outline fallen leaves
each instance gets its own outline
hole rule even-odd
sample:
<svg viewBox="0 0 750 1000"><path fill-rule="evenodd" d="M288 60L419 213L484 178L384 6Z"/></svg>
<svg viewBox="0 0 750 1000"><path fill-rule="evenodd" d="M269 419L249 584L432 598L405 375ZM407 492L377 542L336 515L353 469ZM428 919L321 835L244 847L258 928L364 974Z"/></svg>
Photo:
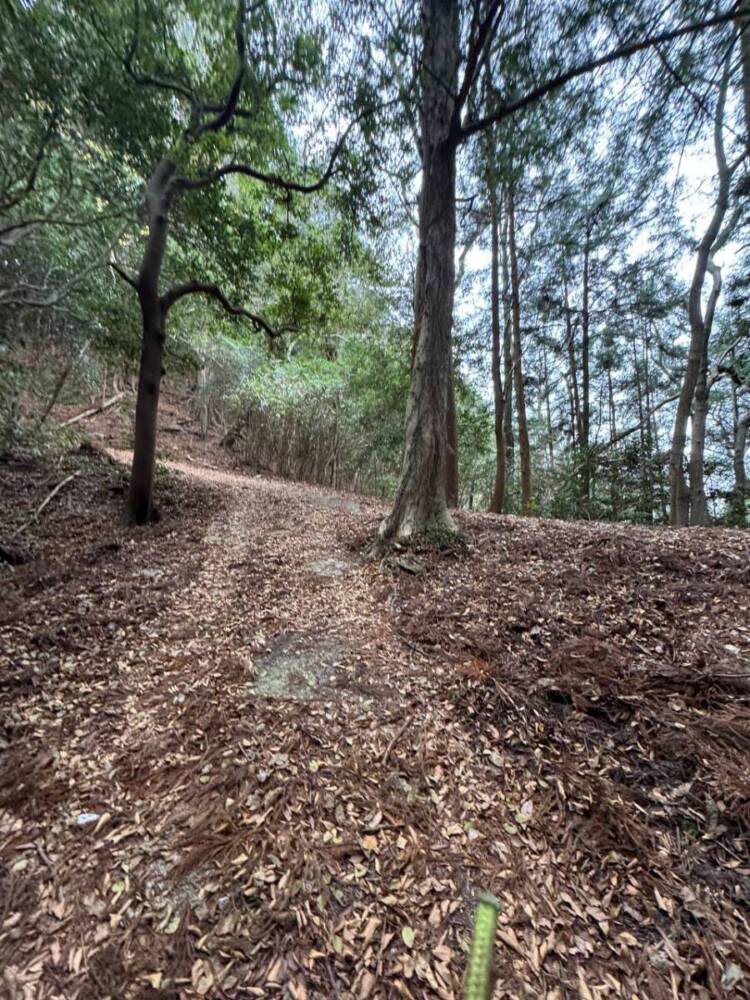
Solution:
<svg viewBox="0 0 750 1000"><path fill-rule="evenodd" d="M405 925L401 931L401 936L404 943L408 948L413 948L415 939L415 931L411 926Z"/></svg>
<svg viewBox="0 0 750 1000"><path fill-rule="evenodd" d="M189 997L286 995L294 998L459 996L475 894L490 889L504 902L497 938L497 996L708 997L722 989L740 996L748 981L746 775L734 748L746 753L747 690L737 664L750 647L740 566L748 551L743 535L711 533L687 588L669 567L674 536L612 528L476 517L466 519L471 548L454 559L421 553L419 575L343 559L342 536L358 532L378 508L361 500L362 513L324 501L314 488L189 468L193 479L173 481L175 507L155 530L115 530L117 548L101 549L114 520L104 498L58 534L93 482L82 474L44 514L34 546L53 553L43 574L34 562L15 571L16 598L6 608L2 670L24 680L1 691L7 762L0 784L0 954L19 996L79 995L88 988L126 997L147 989ZM284 663L286 692L278 698L257 696L258 666ZM294 698L295 672L318 655L320 688ZM309 565L333 557L347 566L335 575L311 575Z"/></svg>
<svg viewBox="0 0 750 1000"><path fill-rule="evenodd" d="M750 600L746 586L750 539L741 532L659 532L621 526L572 524L476 515L462 517L469 550L464 559L442 559L433 551L420 554L428 569L419 582L398 580L391 600L406 638L455 663L455 698L492 779L503 788L504 811L492 810L496 850L515 892L499 894L508 905L498 937L515 958L502 983L514 996L523 994L531 971L543 982L591 996L638 994L646 981L654 995L704 997L715 995L727 961L742 968L750 949L746 895L750 794L746 765L750 727ZM444 826L446 837L459 838L457 824ZM700 937L689 930L698 920Z"/></svg>

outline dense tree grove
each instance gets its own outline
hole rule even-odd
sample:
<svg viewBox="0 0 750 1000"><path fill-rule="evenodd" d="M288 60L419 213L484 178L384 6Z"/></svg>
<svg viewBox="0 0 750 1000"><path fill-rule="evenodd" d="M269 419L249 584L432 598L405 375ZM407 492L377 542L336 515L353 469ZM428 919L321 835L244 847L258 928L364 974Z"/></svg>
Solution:
<svg viewBox="0 0 750 1000"><path fill-rule="evenodd" d="M380 542L456 530L449 508L679 525L747 524L749 497L745 455L750 431L750 213L750 5L746 3L555 0L333 0L329 3L229 0L3 1L0 40L0 429L4 457L55 445L61 432L53 416L55 405L123 395L135 423L128 514L138 524L153 519L160 387L164 378L188 388L199 427L257 470L373 493L393 501Z"/></svg>

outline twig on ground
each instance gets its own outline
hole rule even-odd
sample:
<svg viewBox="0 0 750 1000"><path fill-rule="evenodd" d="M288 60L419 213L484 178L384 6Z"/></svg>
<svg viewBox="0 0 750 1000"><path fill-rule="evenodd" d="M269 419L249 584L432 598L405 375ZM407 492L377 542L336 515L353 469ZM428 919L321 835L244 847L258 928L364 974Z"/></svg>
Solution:
<svg viewBox="0 0 750 1000"><path fill-rule="evenodd" d="M125 393L121 392L106 400L98 406L87 410L63 422L60 426L65 427L71 426L80 421L88 418L106 410L113 406L123 399Z"/></svg>
<svg viewBox="0 0 750 1000"><path fill-rule="evenodd" d="M55 868L54 864L45 850L39 842L35 842L34 845L39 856L43 863L54 872Z"/></svg>
<svg viewBox="0 0 750 1000"><path fill-rule="evenodd" d="M23 527L27 527L33 521L38 520L39 516L51 501L63 488L80 474L80 470L76 470L61 481L53 489L42 502L36 510L33 515L26 523Z"/></svg>
<svg viewBox="0 0 750 1000"><path fill-rule="evenodd" d="M340 992L337 985L335 976L332 969L330 962L327 958L325 961L325 966L331 985L335 997L340 997Z"/></svg>
<svg viewBox="0 0 750 1000"><path fill-rule="evenodd" d="M425 660L430 661L431 659L420 647L402 635L398 635L398 638L402 643L415 652Z"/></svg>
<svg viewBox="0 0 750 1000"><path fill-rule="evenodd" d="M390 741L383 755L382 762L384 767L395 745L406 730L411 721L408 717Z"/></svg>

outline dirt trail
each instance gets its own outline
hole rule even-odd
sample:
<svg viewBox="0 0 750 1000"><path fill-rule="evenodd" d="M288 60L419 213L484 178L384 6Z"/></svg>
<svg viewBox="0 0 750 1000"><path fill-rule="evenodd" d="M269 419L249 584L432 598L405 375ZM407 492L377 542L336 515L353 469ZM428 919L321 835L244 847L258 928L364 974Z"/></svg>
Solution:
<svg viewBox="0 0 750 1000"><path fill-rule="evenodd" d="M473 894L484 886L480 868L498 854L473 827L493 798L469 777L471 767L489 776L490 768L472 758L463 728L433 690L442 670L395 636L383 613L382 582L375 567L360 562L339 538L342 531L377 513L375 505L321 490L173 462L171 467L214 491L220 502L200 544L184 546L186 567L141 557L131 569L131 586L163 598L158 614L134 627L124 617L107 629L111 641L67 655L62 668L69 683L27 693L15 716L30 718L49 749L26 777L39 806L6 813L2 831L8 883L19 898L5 901L15 931L4 976L11 995L262 996L285 990L288 996L457 995L462 963L458 940L464 938ZM91 662L106 650L110 676ZM32 912L22 893L39 895Z"/></svg>
<svg viewBox="0 0 750 1000"><path fill-rule="evenodd" d="M6 623L5 636L17 646L11 668L55 671L43 682L19 680L11 692L7 729L16 794L0 798L0 953L6 992L12 997L458 997L474 898L492 889L504 903L496 964L496 997L707 997L715 994L710 976L684 959L686 944L716 925L706 897L686 901L690 916L644 881L643 859L614 843L604 855L577 832L587 808L597 809L601 782L569 804L560 777L550 778L533 736L544 732L537 709L515 704L524 692L500 685L495 695L503 713L486 716L456 691L457 667L483 679L487 661L430 652L428 634L413 642L398 632L398 609L420 607L418 578L362 561L348 542L374 525L382 510L371 500L184 463L170 463L195 494L196 516L118 535L111 557L91 556L88 572L29 590L25 619ZM736 996L741 994L747 918L734 883L724 893L734 929L711 944ZM429 606L445 601L433 638L492 620L486 607L455 606L436 575ZM63 602L71 617L48 635L37 617ZM509 520L518 547L526 522Z"/></svg>

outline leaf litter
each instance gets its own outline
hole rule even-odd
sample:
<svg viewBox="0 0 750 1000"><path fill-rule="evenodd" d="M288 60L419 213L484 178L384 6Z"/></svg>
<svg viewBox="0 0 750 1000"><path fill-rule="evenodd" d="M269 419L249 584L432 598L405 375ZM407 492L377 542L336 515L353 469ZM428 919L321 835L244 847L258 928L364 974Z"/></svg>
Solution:
<svg viewBox="0 0 750 1000"><path fill-rule="evenodd" d="M420 571L353 560L351 553L372 530L383 510L370 500L184 463L162 479L165 519L147 530L118 525L122 470L100 454L79 454L53 474L38 468L3 475L3 537L12 538L55 481L81 470L19 541L40 555L25 565L4 568L0 652L0 962L3 988L10 997L458 997L476 894L491 890L503 903L496 944L495 997L703 997L748 995L750 657L750 540L738 531L673 532L468 515L460 518L467 546L405 555ZM348 569L331 575L309 569L332 560ZM275 669L284 681L265 689L261 682Z"/></svg>

